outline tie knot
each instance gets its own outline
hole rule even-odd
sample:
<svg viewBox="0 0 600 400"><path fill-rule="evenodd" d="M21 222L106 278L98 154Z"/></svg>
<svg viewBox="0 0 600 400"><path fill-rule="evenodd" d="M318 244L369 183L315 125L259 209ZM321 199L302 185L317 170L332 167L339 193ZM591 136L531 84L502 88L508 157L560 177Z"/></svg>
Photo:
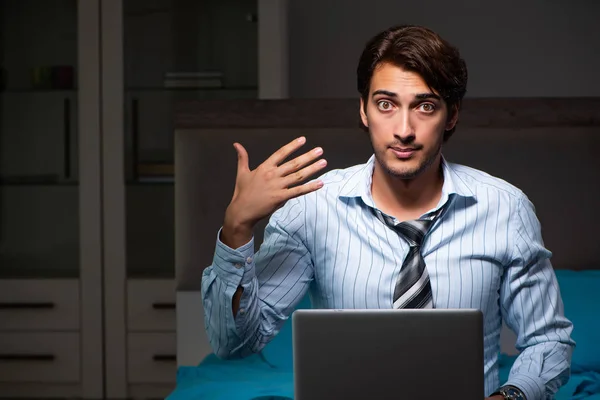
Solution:
<svg viewBox="0 0 600 400"><path fill-rule="evenodd" d="M433 221L429 220L421 219L423 220L406 221L392 227L394 228L399 234L405 238L411 247L421 247L424 237Z"/></svg>
<svg viewBox="0 0 600 400"><path fill-rule="evenodd" d="M415 220L402 222L395 226L394 218L384 214L378 210L372 209L372 211L377 217L380 220L392 229L393 229L408 242L411 247L421 247L425 235L434 221L441 215L443 209L440 209L432 215Z"/></svg>

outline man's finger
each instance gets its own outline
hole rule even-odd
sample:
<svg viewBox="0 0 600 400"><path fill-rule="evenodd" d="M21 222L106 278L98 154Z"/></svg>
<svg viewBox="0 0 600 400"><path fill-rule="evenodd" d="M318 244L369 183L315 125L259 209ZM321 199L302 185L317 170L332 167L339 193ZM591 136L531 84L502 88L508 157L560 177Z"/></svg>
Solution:
<svg viewBox="0 0 600 400"><path fill-rule="evenodd" d="M299 170L307 165L319 157L323 154L323 148L317 147L311 151L303 154L281 165L279 168L281 176L287 176Z"/></svg>
<svg viewBox="0 0 600 400"><path fill-rule="evenodd" d="M323 182L319 180L315 180L317 181L312 181L305 184L294 187L287 190L287 196L286 196L288 200L303 195L307 194L320 189L324 186Z"/></svg>
<svg viewBox="0 0 600 400"><path fill-rule="evenodd" d="M291 154L307 142L305 137L300 137L287 144L279 149L268 158L266 162L274 166L277 166L283 161Z"/></svg>
<svg viewBox="0 0 600 400"><path fill-rule="evenodd" d="M237 153L238 157L238 173L241 172L245 172L249 171L249 159L248 154L244 147L240 144L238 143L234 143L234 147Z"/></svg>
<svg viewBox="0 0 600 400"><path fill-rule="evenodd" d="M306 180L313 175L327 166L327 161L324 159L322 159L298 171L286 176L283 181L285 187L287 187L298 184Z"/></svg>

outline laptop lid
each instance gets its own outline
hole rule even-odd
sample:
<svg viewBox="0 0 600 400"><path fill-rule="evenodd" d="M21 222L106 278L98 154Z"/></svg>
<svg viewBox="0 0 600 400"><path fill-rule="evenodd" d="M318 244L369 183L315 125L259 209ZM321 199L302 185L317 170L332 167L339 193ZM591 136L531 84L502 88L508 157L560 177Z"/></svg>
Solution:
<svg viewBox="0 0 600 400"><path fill-rule="evenodd" d="M308 309L295 311L292 316L295 400L366 399L412 399L429 400L452 397L468 400L481 400L484 396L483 316L480 310L464 309L386 310L331 310Z"/></svg>

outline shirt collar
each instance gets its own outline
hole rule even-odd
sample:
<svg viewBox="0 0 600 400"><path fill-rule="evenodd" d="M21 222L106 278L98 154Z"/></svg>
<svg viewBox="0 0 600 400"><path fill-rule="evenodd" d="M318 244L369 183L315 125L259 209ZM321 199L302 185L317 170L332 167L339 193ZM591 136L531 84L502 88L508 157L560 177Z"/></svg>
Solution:
<svg viewBox="0 0 600 400"><path fill-rule="evenodd" d="M349 179L340 191L339 197L360 198L368 207L376 208L372 197L371 190L372 178L374 167L375 157L373 154L369 159L356 174ZM452 163L448 163L442 155L442 171L444 176L444 180L440 202L436 208L440 207L453 195L464 197L475 197L474 193L466 184L453 167Z"/></svg>

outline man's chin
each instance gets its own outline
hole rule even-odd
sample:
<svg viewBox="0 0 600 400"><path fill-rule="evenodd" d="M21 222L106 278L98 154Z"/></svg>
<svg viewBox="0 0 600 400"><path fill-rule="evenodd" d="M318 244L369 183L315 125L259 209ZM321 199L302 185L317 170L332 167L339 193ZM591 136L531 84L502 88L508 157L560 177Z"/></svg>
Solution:
<svg viewBox="0 0 600 400"><path fill-rule="evenodd" d="M396 170L389 170L388 173L395 178L402 180L410 180L414 179L419 176L421 171L417 170L404 170L400 171Z"/></svg>
<svg viewBox="0 0 600 400"><path fill-rule="evenodd" d="M395 178L404 180L408 180L413 179L420 175L422 171L421 165L413 166L396 166L387 164L382 167L386 173Z"/></svg>

